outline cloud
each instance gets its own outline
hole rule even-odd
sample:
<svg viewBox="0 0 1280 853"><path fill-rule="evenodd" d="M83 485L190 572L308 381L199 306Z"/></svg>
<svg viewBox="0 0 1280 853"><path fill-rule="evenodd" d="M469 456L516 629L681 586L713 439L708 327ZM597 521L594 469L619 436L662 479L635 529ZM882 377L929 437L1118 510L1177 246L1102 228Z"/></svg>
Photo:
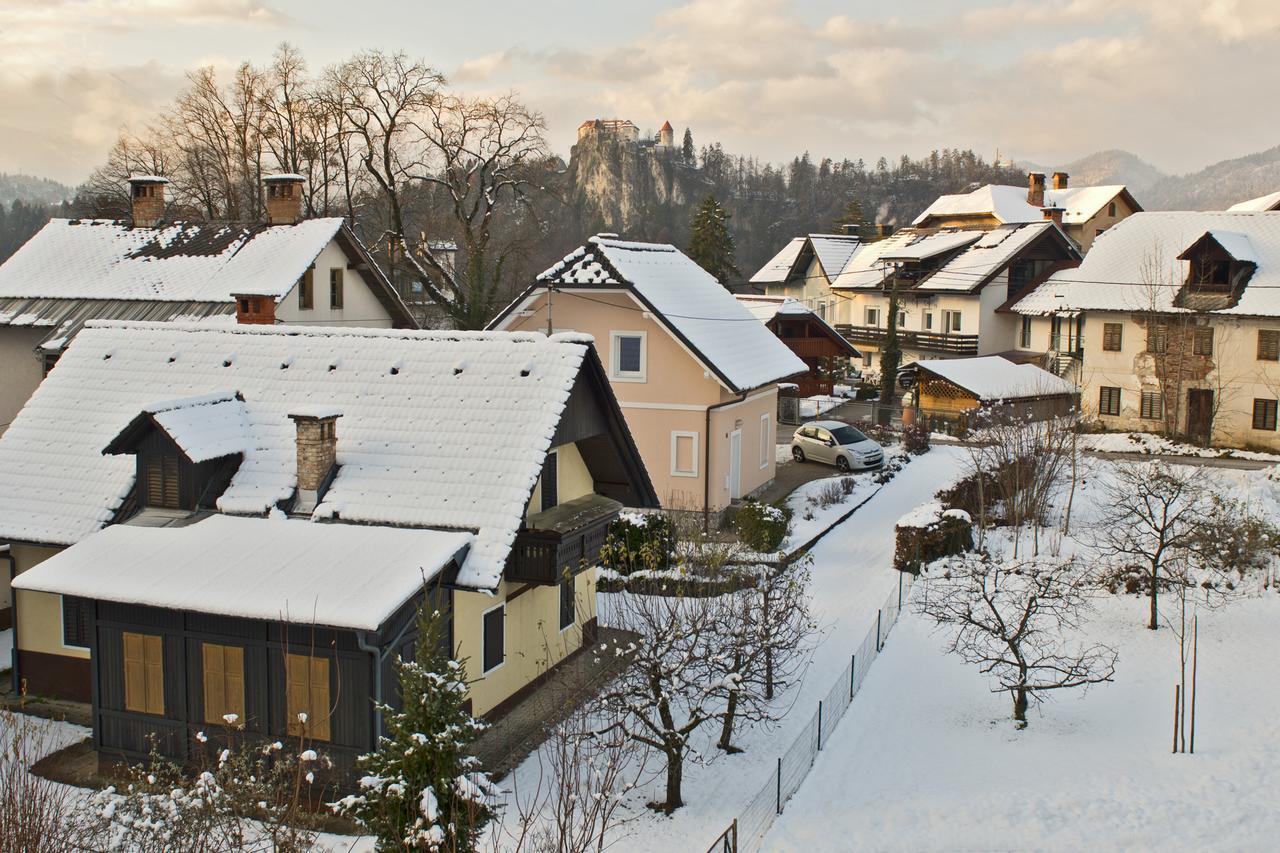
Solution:
<svg viewBox="0 0 1280 853"><path fill-rule="evenodd" d="M451 81L460 83L483 82L490 79L497 73L509 67L511 63L510 51L498 51L469 59L463 62L450 77Z"/></svg>

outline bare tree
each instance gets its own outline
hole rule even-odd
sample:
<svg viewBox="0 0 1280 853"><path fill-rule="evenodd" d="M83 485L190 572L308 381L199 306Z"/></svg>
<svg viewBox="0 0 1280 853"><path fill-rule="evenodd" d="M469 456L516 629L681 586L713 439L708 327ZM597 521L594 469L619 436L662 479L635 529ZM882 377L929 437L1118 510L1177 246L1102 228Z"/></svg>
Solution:
<svg viewBox="0 0 1280 853"><path fill-rule="evenodd" d="M1013 716L1019 728L1026 727L1028 705L1059 689L1080 688L1113 679L1117 653L1103 644L1085 645L1073 642L1067 634L1080 628L1082 617L1089 608L1087 593L1091 573L1073 560L1059 562L1037 559L1003 563L985 554L969 554L945 559L924 576L924 591L913 598L915 610L951 636L949 650L996 680L993 692L1009 692L1013 703Z"/></svg>

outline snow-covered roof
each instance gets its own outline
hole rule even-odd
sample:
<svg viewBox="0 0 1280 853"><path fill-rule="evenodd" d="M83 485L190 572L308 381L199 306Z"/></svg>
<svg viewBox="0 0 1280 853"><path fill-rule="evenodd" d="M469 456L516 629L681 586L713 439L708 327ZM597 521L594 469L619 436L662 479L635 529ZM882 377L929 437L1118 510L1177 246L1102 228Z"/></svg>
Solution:
<svg viewBox="0 0 1280 853"><path fill-rule="evenodd" d="M936 256L947 251L954 251L983 238L987 232L982 230L965 230L947 229L940 231L904 229L882 240L863 244L832 283L832 289L873 289L881 286L900 260L920 260Z"/></svg>
<svg viewBox="0 0 1280 853"><path fill-rule="evenodd" d="M731 390L744 391L807 371L807 366L745 309L717 280L672 245L629 242L597 235L538 277L541 282L553 281L562 287L591 286L629 290ZM527 294L498 316L492 325L500 324L511 310L537 290L531 287Z"/></svg>
<svg viewBox="0 0 1280 853"><path fill-rule="evenodd" d="M982 285L1025 249L1050 232L1059 229L1055 223L1043 220L1038 222L1005 224L988 231L964 251L953 258L918 286L918 290L968 292ZM1070 240L1062 235L1062 245L1067 247L1072 257L1078 259L1079 255Z"/></svg>
<svg viewBox="0 0 1280 853"><path fill-rule="evenodd" d="M766 324L776 316L806 317L811 321L824 327L832 337L846 345L850 352L860 354L851 344L824 319L805 303L791 297L768 296L747 294L740 294L735 297L754 316Z"/></svg>
<svg viewBox="0 0 1280 853"><path fill-rule="evenodd" d="M187 301L38 298L23 297L7 299L0 296L0 325L37 327L49 330L36 346L51 353L61 350L79 331L89 319L172 322L223 321L234 319L235 305L232 301Z"/></svg>
<svg viewBox="0 0 1280 853"><path fill-rule="evenodd" d="M248 451L251 444L251 436L243 402L235 391L223 391L152 404L144 409L193 462L201 462Z"/></svg>
<svg viewBox="0 0 1280 853"><path fill-rule="evenodd" d="M1071 382L1031 364L1016 364L998 356L984 356L972 358L928 360L916 362L917 368L938 376L972 393L982 402L1079 393L1077 387Z"/></svg>
<svg viewBox="0 0 1280 853"><path fill-rule="evenodd" d="M936 216L942 217L990 214L1003 223L1040 221L1044 219L1043 209L1027 202L1027 187L988 184L967 193L940 196L913 221L912 225L919 225ZM1072 187L1060 190L1046 189L1044 193L1044 207L1058 207L1064 209L1063 220L1065 224L1080 224L1089 220L1118 195L1126 190L1124 184L1086 187Z"/></svg>
<svg viewBox="0 0 1280 853"><path fill-rule="evenodd" d="M859 248L860 240L857 236L849 235L810 234L808 239L828 278L835 278Z"/></svg>
<svg viewBox="0 0 1280 853"><path fill-rule="evenodd" d="M795 266L802 259L816 255L828 279L834 279L858 250L861 243L859 236L840 234L811 234L801 237L795 237L748 280L753 284L782 284L798 271Z"/></svg>
<svg viewBox="0 0 1280 853"><path fill-rule="evenodd" d="M806 237L795 237L790 241L749 279L750 283L771 284L779 284L784 282L789 278L792 269L806 241Z"/></svg>
<svg viewBox="0 0 1280 853"><path fill-rule="evenodd" d="M375 631L475 539L467 532L391 528L356 524L315 524L304 521L214 515L187 526L154 528L124 524L110 526L21 574L14 582L16 588L110 601L246 618Z"/></svg>
<svg viewBox="0 0 1280 853"><path fill-rule="evenodd" d="M288 416L304 406L335 406L344 412L337 429L337 474L313 517L376 524L479 531L457 581L466 586L491 589L497 582L571 389L586 359L590 340L585 336L270 326L114 323L92 322L76 339L0 439L0 538L63 545L78 542L109 523L135 483L134 459L101 452L133 419L162 401L237 390L242 399L249 440L242 462L217 506L226 513L261 516L293 495L296 485L296 427ZM775 339L753 319L742 326ZM209 452L215 437L202 435L196 444Z"/></svg>
<svg viewBox="0 0 1280 853"><path fill-rule="evenodd" d="M891 261L917 261L929 259L965 246L982 238L986 232L976 231L941 231L935 233L917 234L916 238L888 248L880 253L880 258Z"/></svg>
<svg viewBox="0 0 1280 853"><path fill-rule="evenodd" d="M1228 212L1267 212L1280 210L1280 190L1269 194L1237 203L1228 208Z"/></svg>
<svg viewBox="0 0 1280 853"><path fill-rule="evenodd" d="M1060 271L1011 307L1016 313L1037 314L1086 310L1129 311L1179 311L1174 302L1189 274L1188 262L1177 257L1207 235L1221 235L1234 247L1225 249L1249 254L1256 266L1235 305L1208 312L1252 316L1280 316L1280 216L1257 212L1158 212L1138 212L1108 229L1095 242L1079 267Z"/></svg>
<svg viewBox="0 0 1280 853"><path fill-rule="evenodd" d="M1241 262L1257 264L1258 256L1246 234L1222 229L1209 229L1205 234L1211 238L1234 259Z"/></svg>
<svg viewBox="0 0 1280 853"><path fill-rule="evenodd" d="M113 220L52 220L0 267L0 298L33 298L216 302L230 302L234 294L249 293L282 297L290 290L342 226L341 218L307 219L292 225L243 225L224 223L181 223L154 228L138 228Z"/></svg>

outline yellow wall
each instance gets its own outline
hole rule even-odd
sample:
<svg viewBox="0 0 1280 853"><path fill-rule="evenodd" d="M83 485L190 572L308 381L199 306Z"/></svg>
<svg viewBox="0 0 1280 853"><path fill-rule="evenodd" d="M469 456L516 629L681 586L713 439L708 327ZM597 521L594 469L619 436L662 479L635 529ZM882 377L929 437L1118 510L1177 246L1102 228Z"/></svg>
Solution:
<svg viewBox="0 0 1280 853"><path fill-rule="evenodd" d="M575 443L569 443L552 448L556 453L557 477L557 495L559 502L563 503L594 492L594 481ZM541 509L541 479L539 478L526 509L526 516Z"/></svg>
<svg viewBox="0 0 1280 853"><path fill-rule="evenodd" d="M1097 232L1106 229L1135 212L1131 206L1126 203L1122 197L1118 195L1114 200L1117 208L1115 216L1109 216L1109 205L1104 205L1094 217L1082 224L1066 226L1064 230L1075 240L1080 247L1082 253L1087 252L1097 238Z"/></svg>
<svg viewBox="0 0 1280 853"><path fill-rule="evenodd" d="M85 659L89 657L88 650L63 645L61 596L31 591L19 591L16 611L18 648L28 651L56 654ZM16 563L16 569L19 574L59 552L61 548L15 543L10 548ZM7 580L4 587L8 590Z"/></svg>

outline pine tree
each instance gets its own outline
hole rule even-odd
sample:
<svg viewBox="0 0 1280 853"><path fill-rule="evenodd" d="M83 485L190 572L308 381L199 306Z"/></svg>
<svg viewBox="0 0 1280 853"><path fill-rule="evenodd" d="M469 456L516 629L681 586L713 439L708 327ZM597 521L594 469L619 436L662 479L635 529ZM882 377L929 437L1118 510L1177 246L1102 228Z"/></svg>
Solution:
<svg viewBox="0 0 1280 853"><path fill-rule="evenodd" d="M855 234L861 235L867 223L860 203L856 198L850 198L840 216L836 218L833 224L835 232L840 233L844 231L846 226L853 226Z"/></svg>
<svg viewBox="0 0 1280 853"><path fill-rule="evenodd" d="M896 394L897 373L901 362L902 352L897 333L900 306L896 277L891 280L889 295L888 313L885 338L881 354L880 402L884 404L892 404Z"/></svg>
<svg viewBox="0 0 1280 853"><path fill-rule="evenodd" d="M415 660L397 660L396 667L403 707L400 711L379 703L385 731L376 750L358 759L365 775L360 781L360 792L335 802L334 810L354 817L377 838L378 851L430 850L471 851L477 848L483 829L493 817L494 787L466 750L485 725L472 717L463 705L466 689L465 661L452 660L441 646L441 616L424 605L419 614Z"/></svg>
<svg viewBox="0 0 1280 853"><path fill-rule="evenodd" d="M690 129L687 126L684 131L681 153L682 161L689 165L696 165L696 152L694 146L692 134Z"/></svg>
<svg viewBox="0 0 1280 853"><path fill-rule="evenodd" d="M729 279L740 275L734 264L734 242L728 228L729 215L713 196L707 196L699 206L690 223L690 236L687 255L724 285Z"/></svg>

